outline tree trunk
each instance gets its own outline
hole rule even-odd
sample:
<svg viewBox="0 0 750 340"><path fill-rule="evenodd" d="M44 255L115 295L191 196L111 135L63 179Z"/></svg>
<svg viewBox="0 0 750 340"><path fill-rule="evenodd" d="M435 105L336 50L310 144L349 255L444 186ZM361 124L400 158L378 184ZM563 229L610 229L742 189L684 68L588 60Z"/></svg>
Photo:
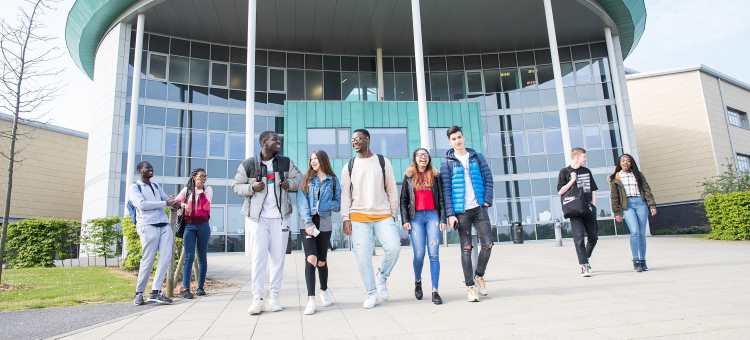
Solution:
<svg viewBox="0 0 750 340"><path fill-rule="evenodd" d="M9 155L8 174L3 217L2 231L0 237L0 284L2 284L2 277L4 262L4 256L7 239L7 230L9 222L13 177L15 157L15 151L17 136L19 113L20 112L16 111L13 122Z"/></svg>

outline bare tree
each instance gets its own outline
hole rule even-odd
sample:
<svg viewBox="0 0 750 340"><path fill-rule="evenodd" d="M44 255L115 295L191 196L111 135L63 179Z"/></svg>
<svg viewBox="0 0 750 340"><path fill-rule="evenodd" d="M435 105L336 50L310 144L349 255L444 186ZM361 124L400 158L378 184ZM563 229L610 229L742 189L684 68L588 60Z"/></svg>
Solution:
<svg viewBox="0 0 750 340"><path fill-rule="evenodd" d="M12 130L6 135L10 140L9 150L0 154L8 160L8 174L1 234L0 239L0 284L2 280L3 262L10 212L14 168L16 161L16 146L20 116L39 115L42 106L54 98L60 87L52 81L63 71L53 61L59 57L58 50L50 44L53 38L43 34L45 27L40 20L46 11L53 11L52 5L57 0L25 0L25 6L20 8L17 20L13 25L4 21L0 22L0 111L6 111L13 114Z"/></svg>

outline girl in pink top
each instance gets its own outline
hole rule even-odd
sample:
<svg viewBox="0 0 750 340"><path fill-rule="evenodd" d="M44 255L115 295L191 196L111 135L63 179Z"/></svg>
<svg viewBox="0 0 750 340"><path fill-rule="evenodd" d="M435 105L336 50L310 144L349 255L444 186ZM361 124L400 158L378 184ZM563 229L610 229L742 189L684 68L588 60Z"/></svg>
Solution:
<svg viewBox="0 0 750 340"><path fill-rule="evenodd" d="M181 204L183 209L185 228L183 239L184 257L183 275L181 297L192 300L193 295L190 291L190 281L192 265L197 249L199 266L199 271L197 279L198 285L196 294L200 296L206 295L204 287L207 268L207 248L211 230L209 223L210 217L212 193L212 188L205 185L207 178L206 171L200 167L193 170L185 187L181 190L175 200Z"/></svg>

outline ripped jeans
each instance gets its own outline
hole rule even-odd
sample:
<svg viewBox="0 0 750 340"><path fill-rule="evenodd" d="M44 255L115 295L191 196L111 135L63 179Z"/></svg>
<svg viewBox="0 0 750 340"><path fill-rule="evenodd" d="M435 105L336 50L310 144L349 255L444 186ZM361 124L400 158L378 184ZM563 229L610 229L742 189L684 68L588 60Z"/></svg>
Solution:
<svg viewBox="0 0 750 340"><path fill-rule="evenodd" d="M461 260L466 286L474 286L474 276L483 277L490 257L493 244L491 233L491 226L486 207L478 207L468 210L457 216L458 220L458 230L462 252L461 255ZM476 229L480 240L480 244L481 248L479 254L478 262L476 270L474 270L471 257L473 248L471 237L471 230L472 226Z"/></svg>
<svg viewBox="0 0 750 340"><path fill-rule="evenodd" d="M432 289L437 289L439 285L440 268L439 253L439 249L441 238L441 232L439 228L439 217L435 210L417 211L411 223L410 237L413 250L413 266L415 277L415 281L421 282L422 271L424 263L425 250L426 248L429 257Z"/></svg>

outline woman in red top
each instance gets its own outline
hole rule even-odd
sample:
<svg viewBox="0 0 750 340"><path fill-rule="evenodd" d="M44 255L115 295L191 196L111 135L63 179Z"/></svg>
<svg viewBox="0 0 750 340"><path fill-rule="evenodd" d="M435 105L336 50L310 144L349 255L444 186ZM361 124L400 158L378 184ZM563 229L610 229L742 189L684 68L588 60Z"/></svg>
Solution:
<svg viewBox="0 0 750 340"><path fill-rule="evenodd" d="M193 170L187 184L176 197L176 201L180 203L184 212L185 229L183 238L184 256L184 261L181 297L192 300L193 295L190 291L190 284L191 270L197 247L199 267L200 272L197 277L198 285L196 294L200 296L206 295L204 288L207 266L207 248L211 230L209 223L211 207L212 188L205 185L207 178L205 170L201 168Z"/></svg>
<svg viewBox="0 0 750 340"><path fill-rule="evenodd" d="M446 227L444 206L437 169L432 167L430 154L425 148L419 148L413 154L412 163L406 170L400 197L403 228L409 232L414 255L413 262L415 277L415 298L421 300L423 296L421 284L421 276L426 248L429 256L432 290L432 302L437 305L442 304L442 299L438 292L438 287L440 270L439 249L442 233Z"/></svg>

